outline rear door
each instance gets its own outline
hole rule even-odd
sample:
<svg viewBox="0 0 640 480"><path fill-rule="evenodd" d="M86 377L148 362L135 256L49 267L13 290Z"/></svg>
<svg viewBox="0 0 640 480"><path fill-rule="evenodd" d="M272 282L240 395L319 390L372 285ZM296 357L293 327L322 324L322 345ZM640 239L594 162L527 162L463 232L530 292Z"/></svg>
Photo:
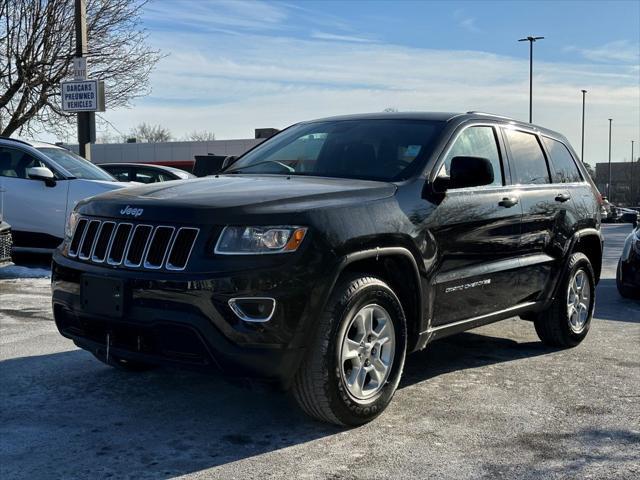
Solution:
<svg viewBox="0 0 640 480"><path fill-rule="evenodd" d="M475 124L464 127L455 134L438 165L439 175L448 175L451 159L457 156L475 156L489 159L494 169L494 182L490 185L469 188L449 189L429 220L429 234L435 238L440 258L439 272L434 279L434 303L432 327L471 318L498 311L515 305L509 291L517 281L518 271L518 245L522 212L518 194L510 184L510 178L497 125L489 124Z"/></svg>
<svg viewBox="0 0 640 480"><path fill-rule="evenodd" d="M522 232L519 246L521 267L518 287L514 292L518 303L534 301L539 299L552 274L556 271L573 232L575 213L568 184L562 183L554 183L552 173L541 138L536 132L510 126L503 129L514 183L519 189L523 211Z"/></svg>

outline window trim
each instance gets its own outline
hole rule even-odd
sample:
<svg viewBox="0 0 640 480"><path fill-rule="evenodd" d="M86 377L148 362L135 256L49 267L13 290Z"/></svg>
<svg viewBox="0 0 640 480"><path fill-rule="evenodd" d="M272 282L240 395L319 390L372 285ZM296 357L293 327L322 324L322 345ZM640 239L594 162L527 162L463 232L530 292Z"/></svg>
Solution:
<svg viewBox="0 0 640 480"><path fill-rule="evenodd" d="M561 185L582 184L586 182L581 170L576 159L573 154L570 148L562 141L549 135L541 134L543 148L545 149L545 153L547 156L549 166L553 168L555 173L555 168L551 154L546 145L544 141L544 138L554 141L561 144L568 152L570 157L574 163L574 166L579 174L580 180L572 182L558 183L554 182L553 175L551 177L551 184L556 185Z"/></svg>
<svg viewBox="0 0 640 480"><path fill-rule="evenodd" d="M449 138L444 148L438 157L428 176L428 180L431 184L435 180L450 151L463 132L470 128L477 127L490 127L493 131L498 151L499 159L501 165L502 185L486 185L455 189L451 189L452 192L474 189L473 190L481 189L485 190L503 188L511 185L511 170L507 160L505 145L499 129L501 124L497 122L483 121L473 121L475 122L464 123L459 126Z"/></svg>
<svg viewBox="0 0 640 480"><path fill-rule="evenodd" d="M528 187L542 187L552 185L554 185L551 173L549 157L541 139L541 133L535 130L524 128L518 125L504 124L501 127L511 171L513 172L512 179L512 185L519 188ZM515 158L511 150L511 146L506 135L507 130L516 131L527 134L533 135L536 140L544 158L549 181L548 183L543 183L539 184L533 183L515 183L518 173L516 162L514 160Z"/></svg>

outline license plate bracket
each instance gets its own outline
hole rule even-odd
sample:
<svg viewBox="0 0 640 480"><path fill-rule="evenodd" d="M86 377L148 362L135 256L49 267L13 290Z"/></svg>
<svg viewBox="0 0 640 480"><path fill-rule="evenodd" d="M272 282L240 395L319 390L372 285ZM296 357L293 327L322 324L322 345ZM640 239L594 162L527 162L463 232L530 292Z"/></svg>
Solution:
<svg viewBox="0 0 640 480"><path fill-rule="evenodd" d="M122 279L113 278L102 276L84 274L81 278L81 284L80 293L82 308L87 313L117 317L122 317L124 310L124 283Z"/></svg>

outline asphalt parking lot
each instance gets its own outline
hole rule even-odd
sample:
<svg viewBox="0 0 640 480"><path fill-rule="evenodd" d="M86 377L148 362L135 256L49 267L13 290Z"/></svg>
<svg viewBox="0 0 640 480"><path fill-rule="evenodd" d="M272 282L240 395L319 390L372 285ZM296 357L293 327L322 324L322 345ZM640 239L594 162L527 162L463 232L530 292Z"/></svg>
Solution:
<svg viewBox="0 0 640 480"><path fill-rule="evenodd" d="M640 303L620 298L615 287L615 266L630 225L605 225L605 266L597 294L596 318L587 339L577 348L563 351L548 348L539 343L531 323L515 318L445 339L408 358L403 381L389 409L373 423L356 429L342 430L308 420L285 395L264 387L231 385L217 377L167 370L129 374L104 366L58 334L52 321L46 260L0 271L0 478L154 478L319 478L342 479L401 478L640 478Z"/></svg>

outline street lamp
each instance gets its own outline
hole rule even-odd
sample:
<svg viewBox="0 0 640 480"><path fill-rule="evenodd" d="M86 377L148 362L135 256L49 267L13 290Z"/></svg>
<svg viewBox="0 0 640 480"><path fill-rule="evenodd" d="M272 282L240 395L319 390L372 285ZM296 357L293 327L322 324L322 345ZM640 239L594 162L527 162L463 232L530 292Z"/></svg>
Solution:
<svg viewBox="0 0 640 480"><path fill-rule="evenodd" d="M532 88L533 82L532 78L533 74L533 43L540 40L545 38L541 36L537 37L532 36L528 36L528 37L517 40L520 42L525 41L530 41L530 70L529 81L530 85L529 100L529 123L532 123Z"/></svg>
<svg viewBox="0 0 640 480"><path fill-rule="evenodd" d="M608 173L609 179L607 189L607 195L609 202L612 202L611 191L612 170L611 163L611 149L612 127L612 120L613 119L609 118L609 135L608 158Z"/></svg>
<svg viewBox="0 0 640 480"><path fill-rule="evenodd" d="M634 163L634 140L631 140L631 162L630 183L630 206L634 206L634 194L633 185Z"/></svg>
<svg viewBox="0 0 640 480"><path fill-rule="evenodd" d="M581 148L581 158L583 162L584 163L585 163L584 152L584 144L585 122L585 97L587 92L588 91L583 89L582 91L581 89L582 95L582 127Z"/></svg>

